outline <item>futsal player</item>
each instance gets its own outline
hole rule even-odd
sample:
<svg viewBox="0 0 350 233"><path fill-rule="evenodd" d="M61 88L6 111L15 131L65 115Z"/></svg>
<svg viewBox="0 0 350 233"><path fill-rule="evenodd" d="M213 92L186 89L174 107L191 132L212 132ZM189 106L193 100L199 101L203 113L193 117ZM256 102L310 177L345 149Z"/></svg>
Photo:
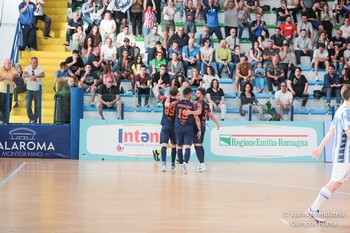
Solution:
<svg viewBox="0 0 350 233"><path fill-rule="evenodd" d="M345 102L340 106L336 112L333 120L329 130L319 146L311 152L314 158L320 158L322 151L331 138L334 137L333 156L333 166L332 175L330 180L328 184L321 189L317 197L314 202L311 206L307 211L307 215L311 218L320 223L321 223L326 221L319 212L319 209L324 202L329 199L334 192L341 187L343 182L349 179L350 167L350 85L344 85L341 90L341 95Z"/></svg>
<svg viewBox="0 0 350 233"><path fill-rule="evenodd" d="M155 87L154 91L155 95L158 99L163 105L163 112L161 122L162 127L160 133L161 153L162 167L160 171L165 172L167 168L166 163L166 156L169 139L171 144L171 169L175 169L176 149L175 137L174 130L175 106L174 102L178 101L179 95L178 89L175 87L171 87L169 90L169 96L165 97L159 93L159 86L162 82L162 79L160 79Z"/></svg>
<svg viewBox="0 0 350 233"><path fill-rule="evenodd" d="M190 157L190 149L193 142L193 136L194 132L193 129L195 125L197 125L198 131L196 135L199 139L201 135L201 127L199 118L195 115L186 115L183 113L187 110L192 111L196 111L196 106L191 102L192 90L189 88L185 88L183 91L183 98L176 104L175 109L175 121L174 130L175 134L178 153L178 158L181 165L181 171L183 174L187 174L187 165L189 161ZM183 149L185 150L184 157L183 156Z"/></svg>

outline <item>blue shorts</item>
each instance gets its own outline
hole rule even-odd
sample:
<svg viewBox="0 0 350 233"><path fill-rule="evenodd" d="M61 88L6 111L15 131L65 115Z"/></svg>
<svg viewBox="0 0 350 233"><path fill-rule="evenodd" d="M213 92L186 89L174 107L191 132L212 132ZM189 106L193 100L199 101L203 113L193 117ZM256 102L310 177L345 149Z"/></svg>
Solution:
<svg viewBox="0 0 350 233"><path fill-rule="evenodd" d="M201 130L202 130L201 132L201 136L198 140L197 134L198 132L196 129L194 132L193 139L193 143L196 144L196 143L198 144L202 144L204 140L205 130L206 130L205 127L202 127Z"/></svg>
<svg viewBox="0 0 350 233"><path fill-rule="evenodd" d="M172 127L162 126L160 134L160 141L161 145L163 143L169 143L169 139L172 145L173 145L177 144L175 142L175 137L174 128Z"/></svg>
<svg viewBox="0 0 350 233"><path fill-rule="evenodd" d="M193 132L177 132L175 133L176 139L176 145L179 146L188 145L192 145L193 141Z"/></svg>

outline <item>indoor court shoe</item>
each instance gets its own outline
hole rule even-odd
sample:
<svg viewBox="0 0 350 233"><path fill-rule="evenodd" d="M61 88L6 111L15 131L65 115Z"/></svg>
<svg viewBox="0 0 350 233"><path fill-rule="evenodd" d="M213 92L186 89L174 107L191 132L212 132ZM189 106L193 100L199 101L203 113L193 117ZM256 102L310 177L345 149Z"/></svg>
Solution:
<svg viewBox="0 0 350 233"><path fill-rule="evenodd" d="M159 161L159 152L158 154L157 150L153 150L152 153L153 153L153 157L155 161Z"/></svg>
<svg viewBox="0 0 350 233"><path fill-rule="evenodd" d="M207 166L203 165L199 164L201 165L197 166L197 172L202 172L208 169L205 167Z"/></svg>
<svg viewBox="0 0 350 233"><path fill-rule="evenodd" d="M173 171L176 167L176 165L174 163L172 166L171 164L171 168Z"/></svg>
<svg viewBox="0 0 350 233"><path fill-rule="evenodd" d="M184 174L188 174L187 168L186 164L182 164L181 167L181 173Z"/></svg>
<svg viewBox="0 0 350 233"><path fill-rule="evenodd" d="M161 171L162 172L166 172L166 166L162 166Z"/></svg>
<svg viewBox="0 0 350 233"><path fill-rule="evenodd" d="M327 221L323 218L321 216L319 212L320 211L312 211L311 208L308 208L306 212L307 216L312 219L316 221L318 223L323 223Z"/></svg>

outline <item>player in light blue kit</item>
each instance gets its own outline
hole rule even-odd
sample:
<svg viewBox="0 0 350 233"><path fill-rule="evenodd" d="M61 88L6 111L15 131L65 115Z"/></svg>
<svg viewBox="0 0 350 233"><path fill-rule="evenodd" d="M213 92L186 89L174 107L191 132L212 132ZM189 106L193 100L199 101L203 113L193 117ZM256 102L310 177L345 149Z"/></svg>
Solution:
<svg viewBox="0 0 350 233"><path fill-rule="evenodd" d="M328 200L335 191L340 188L343 182L349 179L350 167L350 85L344 85L341 90L341 95L345 102L340 106L336 112L330 128L328 132L318 147L312 151L312 156L315 158L320 158L322 151L331 138L334 136L333 159L333 167L332 176L330 181L327 185L322 188L313 204L307 211L307 215L311 218L320 223L324 222L326 221L319 212L320 206L327 200Z"/></svg>

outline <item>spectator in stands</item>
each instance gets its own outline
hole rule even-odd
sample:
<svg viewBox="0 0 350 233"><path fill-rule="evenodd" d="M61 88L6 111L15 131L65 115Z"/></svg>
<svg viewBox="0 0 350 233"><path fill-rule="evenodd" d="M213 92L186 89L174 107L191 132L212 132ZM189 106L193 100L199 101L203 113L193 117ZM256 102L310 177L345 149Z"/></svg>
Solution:
<svg viewBox="0 0 350 233"><path fill-rule="evenodd" d="M88 58L92 53L93 43L93 38L89 36L85 38L84 43L82 49L82 58L85 66L86 62L87 64Z"/></svg>
<svg viewBox="0 0 350 233"><path fill-rule="evenodd" d="M279 54L279 50L278 49L273 47L273 41L269 40L271 41L268 41L267 48L266 47L263 51L263 66L265 70L266 70L268 66L272 63L272 59L274 56Z"/></svg>
<svg viewBox="0 0 350 233"><path fill-rule="evenodd" d="M320 2L314 0L312 8L307 10L306 14L310 23L312 24L313 28L319 31L320 31L324 30L323 26L320 21L320 12L322 9L320 7Z"/></svg>
<svg viewBox="0 0 350 233"><path fill-rule="evenodd" d="M327 33L329 39L330 38L332 37L333 26L333 24L331 21L333 17L333 13L331 9L330 11L328 4L326 4L322 7L322 11L320 13L320 21L323 26L323 27ZM348 37L350 34L350 29L348 29Z"/></svg>
<svg viewBox="0 0 350 233"><path fill-rule="evenodd" d="M131 21L132 27L132 31L133 35L140 37L142 33L142 10L142 4L143 4L142 0L138 0L134 1L130 9L129 14Z"/></svg>
<svg viewBox="0 0 350 233"><path fill-rule="evenodd" d="M206 14L207 22L207 26L209 29L209 34L211 37L214 32L219 41L221 41L223 37L222 36L222 35L218 18L218 13L220 9L220 7L219 0L209 0L207 7L205 4L204 9L204 13Z"/></svg>
<svg viewBox="0 0 350 233"><path fill-rule="evenodd" d="M36 37L35 20L34 13L37 9L36 5L28 0L23 0L19 5L18 9L20 13L19 18L21 24L22 30L22 50L31 51L35 51L37 48L37 41Z"/></svg>
<svg viewBox="0 0 350 233"><path fill-rule="evenodd" d="M103 58L104 57L100 56L100 49L99 47L95 47L92 52L88 59L87 63L91 65L92 71L96 73L99 77L102 71L104 66Z"/></svg>
<svg viewBox="0 0 350 233"><path fill-rule="evenodd" d="M129 32L129 27L127 25L122 29L124 30L117 35L116 46L118 48L123 45L121 44L124 42L125 38L128 38L131 46L134 47L136 46L136 42L134 37L135 36L130 33Z"/></svg>
<svg viewBox="0 0 350 233"><path fill-rule="evenodd" d="M174 5L177 10L178 13L179 11L180 18L181 23L183 20L184 8L183 3L184 5L184 0L174 0ZM198 5L198 2L197 3Z"/></svg>
<svg viewBox="0 0 350 233"><path fill-rule="evenodd" d="M227 47L227 43L225 39L222 39L220 42L220 47L217 49L216 50L215 57L217 65L218 73L218 74L221 79L222 72L225 67L227 68L229 74L229 78L232 78L234 70L233 69L232 57L231 50Z"/></svg>
<svg viewBox="0 0 350 233"><path fill-rule="evenodd" d="M179 56L178 53L174 52L172 54L172 60L167 63L167 69L170 76L171 80L173 79L175 75L181 74L184 75L184 67L181 60L179 60Z"/></svg>
<svg viewBox="0 0 350 233"><path fill-rule="evenodd" d="M176 8L175 10L173 0L168 0L167 3L167 4L163 9L162 15L163 13L162 29L164 41L164 47L167 48L168 48L168 39L174 34L175 30L175 23L174 19L176 12Z"/></svg>
<svg viewBox="0 0 350 233"><path fill-rule="evenodd" d="M174 40L178 41L179 47L180 50L181 48L181 51L184 46L188 45L189 38L188 34L184 33L184 27L179 27L177 31L170 37L168 45L170 46Z"/></svg>
<svg viewBox="0 0 350 233"><path fill-rule="evenodd" d="M150 57L152 56L152 50L155 46L156 48L156 43L159 42L161 46L162 42L163 44L163 40L162 36L157 33L158 29L158 27L157 26L153 26L151 34L150 32L146 38L145 36L145 42L146 52L148 55L148 61L150 61L154 58Z"/></svg>
<svg viewBox="0 0 350 233"><path fill-rule="evenodd" d="M30 63L30 65L26 67L22 76L26 79L27 87L26 105L27 115L29 119L29 123L33 124L37 123L39 110L39 94L40 96L39 90L41 83L42 85L42 80L45 76L45 73L42 67L38 66L38 60L36 57L32 57ZM32 103L34 100L34 111L33 113L32 107Z"/></svg>
<svg viewBox="0 0 350 233"><path fill-rule="evenodd" d="M303 56L309 56L310 60L310 64L311 64L313 52L312 48L312 44L311 39L306 36L306 30L304 29L302 29L299 37L295 39L294 45L294 49L296 57L296 62L298 67L300 64L300 57Z"/></svg>
<svg viewBox="0 0 350 233"><path fill-rule="evenodd" d="M345 63L342 71L341 80L341 82L342 86L346 85L350 85L350 69L348 65L346 64Z"/></svg>
<svg viewBox="0 0 350 233"><path fill-rule="evenodd" d="M238 10L239 8L237 0L225 0L223 7L224 9L224 18L225 38L228 38L231 34L231 30L234 29L235 29L235 33L238 29Z"/></svg>
<svg viewBox="0 0 350 233"><path fill-rule="evenodd" d="M242 56L240 59L240 61L237 65L236 70L235 91L236 95L238 94L239 89L238 89L240 84L241 85L243 86L244 84L249 82L249 83L253 84L252 67L252 66L249 62L248 64L248 60L246 56ZM244 89L240 88L241 91L244 91L242 90Z"/></svg>
<svg viewBox="0 0 350 233"><path fill-rule="evenodd" d="M84 22L88 24L88 26L85 32L86 34L90 34L89 33L93 24L97 25L99 24L99 20L95 20L96 6L96 4L94 0L87 0L82 6L82 18Z"/></svg>
<svg viewBox="0 0 350 233"><path fill-rule="evenodd" d="M301 73L301 68L297 67L295 70L294 74L289 77L287 81L287 86L290 92L292 93L293 97L301 97L302 99L302 108L305 108L306 104L308 100L308 81L304 75L302 74Z"/></svg>
<svg viewBox="0 0 350 233"><path fill-rule="evenodd" d="M275 98L277 109L279 115L281 120L284 120L284 115L285 113L288 114L288 121L290 118L290 110L293 103L293 96L291 92L287 90L287 84L284 82L282 82L280 86L282 88L275 93Z"/></svg>
<svg viewBox="0 0 350 233"><path fill-rule="evenodd" d="M210 67L207 67L206 71L203 77L203 82L202 80L203 84L202 86L204 89L208 89L210 86L213 79L217 79L218 81L219 77L215 72L214 68L212 66L208 66Z"/></svg>
<svg viewBox="0 0 350 233"><path fill-rule="evenodd" d="M247 112L249 111L249 107L251 104L253 113L257 113L258 119L259 120L263 120L263 110L262 106L258 101L254 93L253 92L253 86L252 84L248 82L249 83L245 83L243 87L243 90L240 95L241 105L242 111Z"/></svg>
<svg viewBox="0 0 350 233"><path fill-rule="evenodd" d="M297 13L298 13L300 9L300 5L299 0L287 0L287 7L288 11L292 14L293 18L294 25L295 24L297 24Z"/></svg>
<svg viewBox="0 0 350 233"><path fill-rule="evenodd" d="M131 90L129 90L129 92L131 91L134 95L135 91L135 76L133 75L131 67L132 67L132 61L129 60L129 54L127 50L124 50L122 54L122 56L119 60L117 66L117 86L120 87L121 81L123 79L127 79L131 81Z"/></svg>
<svg viewBox="0 0 350 233"><path fill-rule="evenodd" d="M227 44L228 48L230 48L232 53L233 53L237 45L239 45L240 42L237 36L236 31L238 29L232 28L231 27L230 34L230 35L226 37Z"/></svg>
<svg viewBox="0 0 350 233"><path fill-rule="evenodd" d="M123 45L121 46L117 49L118 59L121 59L123 57L122 55L124 51L128 51L128 60L130 63L133 62L134 56L135 56L135 52L134 47L130 46L130 39L127 37L125 37L124 40Z"/></svg>
<svg viewBox="0 0 350 233"><path fill-rule="evenodd" d="M97 25L93 25L91 31L88 36L93 38L93 47L98 47L102 46L102 38L101 36L99 27Z"/></svg>
<svg viewBox="0 0 350 233"><path fill-rule="evenodd" d="M245 52L241 53L241 49L240 45L237 45L233 53L232 54L232 59L231 61L233 65L233 71L237 70L236 69L237 64L240 62L241 57L245 55ZM233 72L232 76L233 82L235 79L235 72Z"/></svg>
<svg viewBox="0 0 350 233"><path fill-rule="evenodd" d="M167 62L162 52L157 52L155 57L152 61L152 74L153 74L160 71L160 66L164 64L165 66L167 63Z"/></svg>
<svg viewBox="0 0 350 233"><path fill-rule="evenodd" d="M204 45L203 40L206 38L210 38L211 40L211 42L210 47L214 48L214 44L212 38L209 34L209 28L205 26L202 29L202 33L198 35L197 39L197 43L196 46L199 47L203 47Z"/></svg>
<svg viewBox="0 0 350 233"><path fill-rule="evenodd" d="M274 43L274 48L280 49L278 50L281 51L284 44L285 43L287 43L287 41L285 37L281 34L281 30L278 26L275 30L275 34L273 34L270 38Z"/></svg>
<svg viewBox="0 0 350 233"><path fill-rule="evenodd" d="M65 62L68 67L75 76L76 78L80 79L81 73L83 72L84 68L84 64L82 59L79 54L79 51L77 50L73 50L72 55L72 56L66 58ZM74 76L73 77L74 79Z"/></svg>
<svg viewBox="0 0 350 233"><path fill-rule="evenodd" d="M13 92L14 100L15 104L14 104L13 108L18 108L20 107L18 103L18 94L23 93L25 93L27 89L26 88L26 84L24 81L22 67L21 65L17 63L15 66L15 69L18 74L18 77L16 78L14 78L13 88Z"/></svg>
<svg viewBox="0 0 350 233"><path fill-rule="evenodd" d="M0 124L8 123L7 122L6 111L7 105L9 109L11 112L12 101L12 97L13 89L14 85L13 84L15 79L19 77L19 75L16 70L12 67L12 61L9 59L5 59L3 67L1 67L0 72ZM10 105L8 105L6 99L7 92L7 88L8 84L10 89L9 91Z"/></svg>
<svg viewBox="0 0 350 233"><path fill-rule="evenodd" d="M162 83L159 86L159 91L161 94L162 95L167 96L169 93L169 88L171 84L171 82L169 74L168 74L166 69L166 65L161 65L160 70L160 71L152 75L152 82L153 86L152 91L154 95L154 90L156 86L158 83L159 79L162 79ZM160 106L159 103L158 101L158 106Z"/></svg>
<svg viewBox="0 0 350 233"><path fill-rule="evenodd" d="M341 26L339 30L342 31L342 38L344 38L348 44L349 41L350 43L350 27L349 18L345 18L344 20L344 24Z"/></svg>
<svg viewBox="0 0 350 233"><path fill-rule="evenodd" d="M254 70L253 75L254 75L253 82L254 87L256 87L258 93L262 93L263 92L266 85L266 72L262 65L262 61L258 61L257 66Z"/></svg>
<svg viewBox="0 0 350 233"><path fill-rule="evenodd" d="M157 44L156 45L153 49L152 47L151 54L150 59L151 57L151 59L149 63L150 73L152 73L152 61L155 57L156 59L156 54L159 52L163 53L162 54L162 58L166 59L166 50L159 41L155 43Z"/></svg>
<svg viewBox="0 0 350 233"><path fill-rule="evenodd" d="M116 32L117 28L116 23L111 17L111 13L109 12L107 12L104 17L105 18L101 21L100 28L100 33L102 41L102 45L105 45L105 42L107 38L111 38L113 42L113 44L116 40Z"/></svg>
<svg viewBox="0 0 350 233"><path fill-rule="evenodd" d="M80 17L78 13L77 12L73 12L72 17L68 22L67 25L66 38L66 42L64 44L65 46L69 46L70 45L70 41L71 37L75 32L78 26L83 26L83 22ZM30 0L25 0L28 1Z"/></svg>
<svg viewBox="0 0 350 233"><path fill-rule="evenodd" d="M182 87L182 85L185 81L186 83L186 80L183 74L176 74L172 80L171 81L171 86L174 86L178 88Z"/></svg>
<svg viewBox="0 0 350 233"><path fill-rule="evenodd" d="M178 55L178 59L181 60L182 60L182 49L179 48L179 44L177 40L173 40L171 45L169 49L168 48L167 59L169 62L172 58L172 54L174 53L177 53Z"/></svg>
<svg viewBox="0 0 350 233"><path fill-rule="evenodd" d="M283 82L285 82L284 67L279 63L279 56L277 55L278 56L273 56L272 61L272 63L268 66L267 71L267 81L268 89L271 93L272 94L276 94L272 85L277 86L279 91L280 89L280 84Z"/></svg>
<svg viewBox="0 0 350 233"><path fill-rule="evenodd" d="M102 84L107 85L107 79L109 78L113 80L113 84L116 85L116 79L115 75L112 70L110 65L106 65L104 68L104 69L101 75L102 83Z"/></svg>
<svg viewBox="0 0 350 233"><path fill-rule="evenodd" d="M287 15L286 18L286 22L281 24L280 26L281 32L282 35L287 39L288 43L292 43L297 34L296 26L292 23L292 19L290 15Z"/></svg>
<svg viewBox="0 0 350 233"><path fill-rule="evenodd" d="M110 109L115 108L117 111L119 121L121 118L122 105L120 96L120 92L118 87L114 85L114 81L110 78L107 78L107 84L103 85L101 85L101 87L98 92L98 98L97 107L100 118L103 120L105 119L103 113L103 109L106 108Z"/></svg>
<svg viewBox="0 0 350 233"><path fill-rule="evenodd" d="M147 72L147 68L145 65L141 65L140 72L135 78L137 90L138 98L138 102L137 107L141 107L142 105L142 95L145 95L145 99L144 106L149 107L149 98L150 94L151 82L152 81L151 77Z"/></svg>
<svg viewBox="0 0 350 233"><path fill-rule="evenodd" d="M127 17L127 12L125 12L125 13L120 10L116 10L114 13L114 18L116 22L116 34L119 34L120 32L120 28L122 28L123 29L126 25L127 27L126 23Z"/></svg>
<svg viewBox="0 0 350 233"><path fill-rule="evenodd" d="M336 32L336 36L332 37L330 40L329 47L330 49L334 49L335 44L338 44L341 50L345 49L346 47L346 38L345 40L342 36L342 32L341 30L337 30Z"/></svg>
<svg viewBox="0 0 350 233"><path fill-rule="evenodd" d="M198 16L199 12L199 7L198 9L197 0L195 4L194 5L193 0L184 0L183 5L183 6L185 13L185 22L184 27L186 35L187 34L192 38L194 39L195 38L195 34L197 31L195 21Z"/></svg>
<svg viewBox="0 0 350 233"><path fill-rule="evenodd" d="M250 25L251 18L247 8L244 6L244 2L242 1L241 0L238 4L238 21L239 19L238 28L239 28L238 35L239 40L243 39L242 38L244 28L246 28L248 29L249 37L250 39L252 34L251 31L251 23Z"/></svg>
<svg viewBox="0 0 350 233"><path fill-rule="evenodd" d="M45 14L44 15L43 8L44 4L45 6L45 0L34 0L34 4L35 3L37 8L35 12L34 11L35 20L35 24L36 26L39 19L45 23L44 30L44 37L45 39L49 38L53 38L50 36L51 26L51 18Z"/></svg>
<svg viewBox="0 0 350 233"><path fill-rule="evenodd" d="M308 21L308 16L306 14L302 14L301 18L302 20L297 25L297 31L299 36L301 35L301 31L303 30L307 30L306 31L307 36L311 39L312 43L315 40L313 27L312 26L311 22Z"/></svg>
<svg viewBox="0 0 350 233"><path fill-rule="evenodd" d="M77 30L76 31L72 36L72 43L70 47L70 50L77 50L81 51L82 49L83 44L85 39L85 34L82 26L77 26Z"/></svg>
<svg viewBox="0 0 350 233"><path fill-rule="evenodd" d="M134 75L135 76L139 74L140 72L141 67L144 65L143 60L142 62L142 57L143 56L140 55L136 56L132 66L132 71Z"/></svg>
<svg viewBox="0 0 350 233"><path fill-rule="evenodd" d="M289 15L290 15L290 13L287 7L287 3L286 0L281 0L280 2L280 6L278 9L277 7L276 24L278 26L283 23L286 22L286 16Z"/></svg>
<svg viewBox="0 0 350 233"><path fill-rule="evenodd" d="M284 68L285 80L287 79L288 71L292 72L291 73L291 75L294 74L294 71L296 67L295 64L295 56L293 52L291 50L288 43L285 43L282 48L282 49L279 53L280 63Z"/></svg>
<svg viewBox="0 0 350 233"><path fill-rule="evenodd" d="M205 38L204 41L204 47L202 47L200 48L201 64L201 68L200 72L203 76L205 69L206 71L206 67L210 66L214 67L215 70L217 66L217 65L215 61L214 60L214 49L210 47L211 40L209 39L211 38ZM217 73L217 70L216 71Z"/></svg>
<svg viewBox="0 0 350 233"><path fill-rule="evenodd" d="M152 0L152 4L150 3L146 0L144 0L143 7L144 5L144 9L143 13L144 17L143 30L143 36L145 40L147 37L156 25L156 21L155 17L156 13L156 5L154 1L155 0ZM159 41L158 39L157 41Z"/></svg>
<svg viewBox="0 0 350 233"><path fill-rule="evenodd" d="M251 27L250 29L252 33L250 39L252 42L257 41L258 37L260 37L262 34L263 29L266 29L267 31L266 22L262 20L262 14L258 13L256 15L256 20L252 21L251 23Z"/></svg>
<svg viewBox="0 0 350 233"><path fill-rule="evenodd" d="M211 81L210 88L207 89L207 94L206 96L211 110L221 111L221 121L224 121L227 110L227 105L226 107L225 101L224 92L222 88L220 88L219 83L217 79L214 79Z"/></svg>
<svg viewBox="0 0 350 233"><path fill-rule="evenodd" d="M259 47L259 44L256 40L253 44L253 47L250 49L249 54L248 60L251 65L253 70L256 68L257 63L262 61L262 52Z"/></svg>
<svg viewBox="0 0 350 233"><path fill-rule="evenodd" d="M260 49L263 50L266 48L267 48L268 42L270 39L269 40L270 35L269 37L269 32L267 28L264 28L261 33L261 34L257 39L257 40L259 44Z"/></svg>
<svg viewBox="0 0 350 233"><path fill-rule="evenodd" d="M194 39L192 38L190 38L188 44L182 48L182 55L185 75L187 78L188 67L196 67L198 71L199 70L200 70L201 63L200 60L200 52L199 48L194 45Z"/></svg>
<svg viewBox="0 0 350 233"><path fill-rule="evenodd" d="M328 40L327 35L325 31L321 31L319 34L318 38L315 41L314 49L319 49L319 46L321 43L324 44L326 50L328 50L329 42L329 38Z"/></svg>
<svg viewBox="0 0 350 233"><path fill-rule="evenodd" d="M334 96L336 97L337 108L339 107L341 102L340 89L342 85L341 84L341 80L339 75L335 72L335 68L333 64L330 64L328 69L328 73L324 75L324 84L322 90L324 96L326 96L326 101L327 103L326 108L328 111L332 109L330 105L331 101L331 97Z"/></svg>
<svg viewBox="0 0 350 233"><path fill-rule="evenodd" d="M76 77L68 67L66 63L65 62L61 62L60 65L60 69L55 72L54 76L55 84L54 88L55 92L61 91L62 90L62 86L66 83L69 77L73 77L76 78Z"/></svg>
<svg viewBox="0 0 350 233"><path fill-rule="evenodd" d="M112 39L107 37L105 45L104 44L101 48L101 56L106 64L107 64L113 67L113 71L117 70L116 69L117 57L117 52L116 47L112 45Z"/></svg>
<svg viewBox="0 0 350 233"><path fill-rule="evenodd" d="M72 0L71 6L72 10L72 12L75 12L78 6L79 7L81 8L84 2L84 0Z"/></svg>
<svg viewBox="0 0 350 233"><path fill-rule="evenodd" d="M189 82L190 86L194 87L201 88L203 84L203 78L201 74L200 75L198 71L194 66L191 71L191 75L189 77Z"/></svg>
<svg viewBox="0 0 350 233"><path fill-rule="evenodd" d="M326 68L327 71L328 69L329 64L328 59L328 52L325 48L325 45L323 44L319 44L319 49L317 49L314 51L313 64L314 62L315 72L315 79L317 82L319 78L318 75L318 68Z"/></svg>
<svg viewBox="0 0 350 233"><path fill-rule="evenodd" d="M96 93L98 89L98 87L102 82L95 72L92 71L92 67L90 64L86 64L85 66L85 70L83 74L82 73L80 81L78 84L79 87L83 89L85 93L91 93L91 105L94 105L94 101Z"/></svg>
<svg viewBox="0 0 350 233"><path fill-rule="evenodd" d="M329 52L330 61L334 66L336 68L336 72L339 74L341 74L343 67L344 60L343 55L343 50L340 50L340 46L336 44L334 47L334 49L329 49L328 54Z"/></svg>
<svg viewBox="0 0 350 233"><path fill-rule="evenodd" d="M349 66L350 64L350 43L347 43L346 50L345 49L343 54L344 64L344 68L346 64L347 65Z"/></svg>
<svg viewBox="0 0 350 233"><path fill-rule="evenodd" d="M308 10L312 8L313 4L313 0L301 0L300 3L300 5L302 13L306 13Z"/></svg>

